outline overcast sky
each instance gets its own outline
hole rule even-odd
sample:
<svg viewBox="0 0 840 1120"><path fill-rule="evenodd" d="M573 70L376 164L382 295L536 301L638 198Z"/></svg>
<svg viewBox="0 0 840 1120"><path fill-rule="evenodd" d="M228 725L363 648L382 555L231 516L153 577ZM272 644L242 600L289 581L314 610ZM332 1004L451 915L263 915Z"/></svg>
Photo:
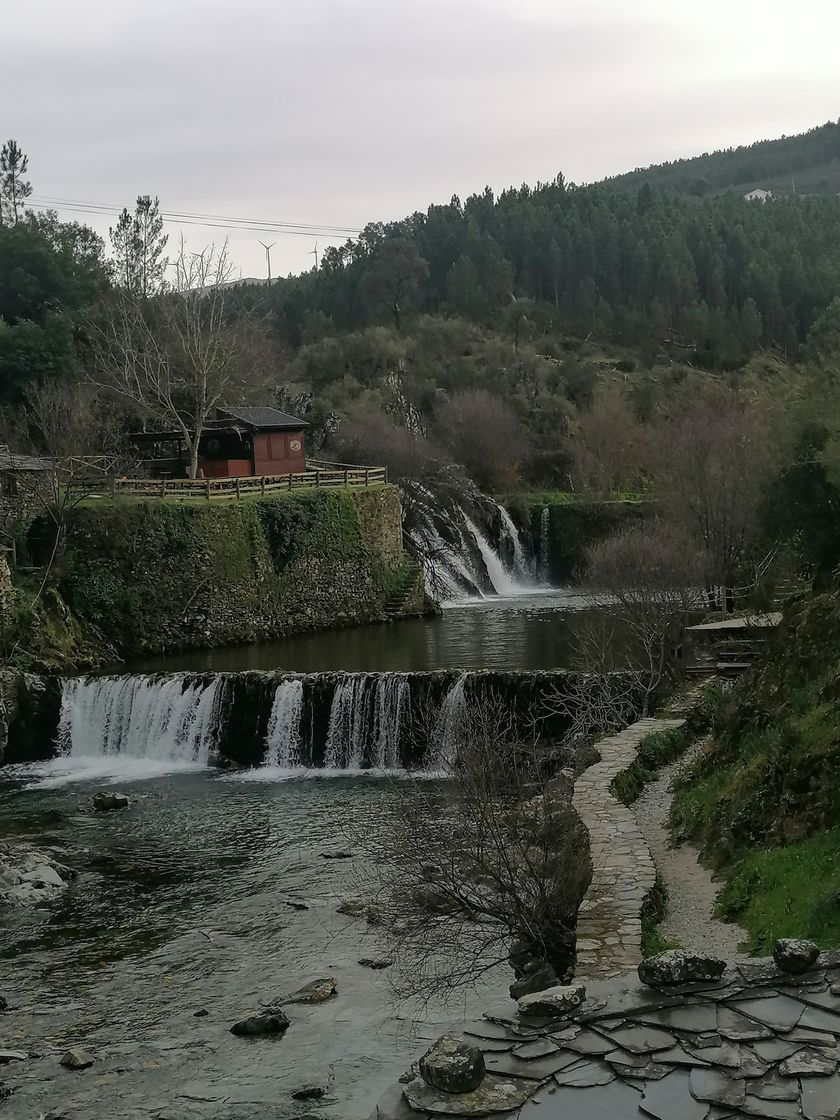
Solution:
<svg viewBox="0 0 840 1120"><path fill-rule="evenodd" d="M800 131L840 116L840 4L833 0L419 0L42 0L6 1L2 15L1 128L28 152L35 196L124 205L140 193L158 194L164 210L346 227L395 218L458 194L553 178L559 170L576 183L668 159ZM261 240L278 242L271 253L274 274L310 268L315 238L236 231L229 234L232 253L244 276L266 274ZM226 237L226 230L191 225L183 229L192 248ZM75 215L59 207L107 234L109 218Z"/></svg>

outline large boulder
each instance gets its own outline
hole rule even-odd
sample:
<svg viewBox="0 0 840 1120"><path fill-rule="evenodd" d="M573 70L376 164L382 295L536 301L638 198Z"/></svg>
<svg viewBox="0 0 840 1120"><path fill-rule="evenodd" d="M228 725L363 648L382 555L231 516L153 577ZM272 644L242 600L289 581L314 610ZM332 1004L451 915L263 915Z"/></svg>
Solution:
<svg viewBox="0 0 840 1120"><path fill-rule="evenodd" d="M253 1036L284 1033L288 1029L290 1022L287 1016L282 1012L276 1009L269 1010L249 1016L237 1022L230 1028L230 1032L238 1036Z"/></svg>
<svg viewBox="0 0 840 1120"><path fill-rule="evenodd" d="M526 1016L553 1017L565 1017L581 1005L586 997L586 988L582 985L562 986L558 985L545 990L524 996L518 1000L518 1008L521 1015Z"/></svg>
<svg viewBox="0 0 840 1120"><path fill-rule="evenodd" d="M93 802L93 807L96 812L107 812L127 808L129 807L130 801L128 797L121 793L101 792L94 795Z"/></svg>
<svg viewBox="0 0 840 1120"><path fill-rule="evenodd" d="M665 951L642 961L637 968L639 979L647 986L658 988L689 983L712 981L719 980L726 968L726 962L715 955L677 949Z"/></svg>
<svg viewBox="0 0 840 1120"><path fill-rule="evenodd" d="M773 950L773 957L777 966L787 973L798 974L806 972L817 962L820 954L819 946L810 940L789 938L776 940Z"/></svg>
<svg viewBox="0 0 840 1120"><path fill-rule="evenodd" d="M449 1093L468 1093L478 1088L484 1079L486 1071L483 1052L455 1034L445 1034L438 1039L419 1061L420 1075L427 1084Z"/></svg>

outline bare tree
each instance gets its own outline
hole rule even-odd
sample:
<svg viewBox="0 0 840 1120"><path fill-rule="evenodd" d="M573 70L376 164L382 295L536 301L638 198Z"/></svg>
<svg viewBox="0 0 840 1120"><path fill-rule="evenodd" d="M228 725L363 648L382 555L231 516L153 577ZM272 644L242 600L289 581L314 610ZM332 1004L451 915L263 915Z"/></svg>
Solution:
<svg viewBox="0 0 840 1120"><path fill-rule="evenodd" d="M660 422L652 461L657 493L668 518L695 542L695 551L704 557L703 578L711 601L717 601L724 612L731 606L739 582L750 581L755 548L759 533L759 512L761 499L776 457L772 418L768 411L734 391L715 383L705 383L674 413Z"/></svg>
<svg viewBox="0 0 840 1120"><path fill-rule="evenodd" d="M595 389L590 408L577 414L576 429L570 442L575 482L580 489L597 494L609 494L623 489L638 487L643 474L645 434L624 391L619 385L604 384Z"/></svg>
<svg viewBox="0 0 840 1120"><path fill-rule="evenodd" d="M94 383L135 407L144 417L179 432L189 455L189 478L197 477L199 444L208 420L221 402L240 395L249 373L246 368L247 326L240 320L233 322L227 304L227 291L234 274L226 246L210 246L197 253L188 253L182 240L174 265L173 289L149 299L130 291L117 292L100 319L91 320L90 329L93 351Z"/></svg>
<svg viewBox="0 0 840 1120"><path fill-rule="evenodd" d="M40 508L55 528L41 590L60 568L66 547L67 531L72 513L80 504L107 485L107 476L121 460L122 450L119 425L113 412L90 385L56 381L38 383L28 391L23 408L23 421L28 427L35 448L43 455L42 470L15 472L29 507ZM14 462L16 456L8 452Z"/></svg>
<svg viewBox="0 0 840 1120"><path fill-rule="evenodd" d="M650 524L631 526L590 548L587 555L588 596L594 604L603 607L628 636L632 646L630 654L641 660L645 693L644 712L648 711L659 688L675 674L671 655L679 640L691 609L700 606L699 581L702 570L702 557L694 543L679 529L661 520Z"/></svg>
<svg viewBox="0 0 840 1120"><path fill-rule="evenodd" d="M491 492L514 488L518 480L520 464L524 454L525 440L521 424L515 412L499 397L485 390L467 390L455 394L440 409L436 418L441 439L482 490Z"/></svg>
<svg viewBox="0 0 840 1120"><path fill-rule="evenodd" d="M544 751L535 741L523 739L503 704L491 701L441 722L431 740L439 747L434 765L448 777L447 782L408 781L397 784L391 810L376 830L366 825L364 834L353 838L372 855L368 863L370 877L360 883L398 965L393 980L398 996L422 998L444 995L475 983L480 976L508 960L525 983L538 972L535 990L569 974L574 959L576 911L592 876L585 832L570 808L571 782L546 774Z"/></svg>

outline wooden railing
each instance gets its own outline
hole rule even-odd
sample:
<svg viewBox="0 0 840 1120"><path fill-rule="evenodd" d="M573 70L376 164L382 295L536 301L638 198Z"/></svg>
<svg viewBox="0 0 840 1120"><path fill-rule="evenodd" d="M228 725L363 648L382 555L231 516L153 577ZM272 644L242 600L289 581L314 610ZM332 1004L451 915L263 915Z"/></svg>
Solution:
<svg viewBox="0 0 840 1120"><path fill-rule="evenodd" d="M367 487L387 482L387 469L382 467L362 467L336 464L324 465L308 462L306 471L292 474L214 479L139 479L113 478L104 483L102 489L115 497L124 496L170 499L234 499L280 491L295 491L301 489L347 486L352 487Z"/></svg>

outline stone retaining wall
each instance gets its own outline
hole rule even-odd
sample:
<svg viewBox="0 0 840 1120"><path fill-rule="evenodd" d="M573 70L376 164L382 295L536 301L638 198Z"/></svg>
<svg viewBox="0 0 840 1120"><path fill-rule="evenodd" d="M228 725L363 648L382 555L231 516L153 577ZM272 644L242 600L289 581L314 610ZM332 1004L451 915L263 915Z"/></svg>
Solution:
<svg viewBox="0 0 840 1120"><path fill-rule="evenodd" d="M637 824L633 811L619 802L611 792L611 785L616 776L634 762L640 742L651 733L682 727L686 720L647 718L594 745L602 760L585 771L576 782L572 804L589 833L593 871L592 882L580 908L577 929L577 978L606 978L620 975L635 967L641 960L641 914L645 900L655 885L656 870L649 848Z"/></svg>

